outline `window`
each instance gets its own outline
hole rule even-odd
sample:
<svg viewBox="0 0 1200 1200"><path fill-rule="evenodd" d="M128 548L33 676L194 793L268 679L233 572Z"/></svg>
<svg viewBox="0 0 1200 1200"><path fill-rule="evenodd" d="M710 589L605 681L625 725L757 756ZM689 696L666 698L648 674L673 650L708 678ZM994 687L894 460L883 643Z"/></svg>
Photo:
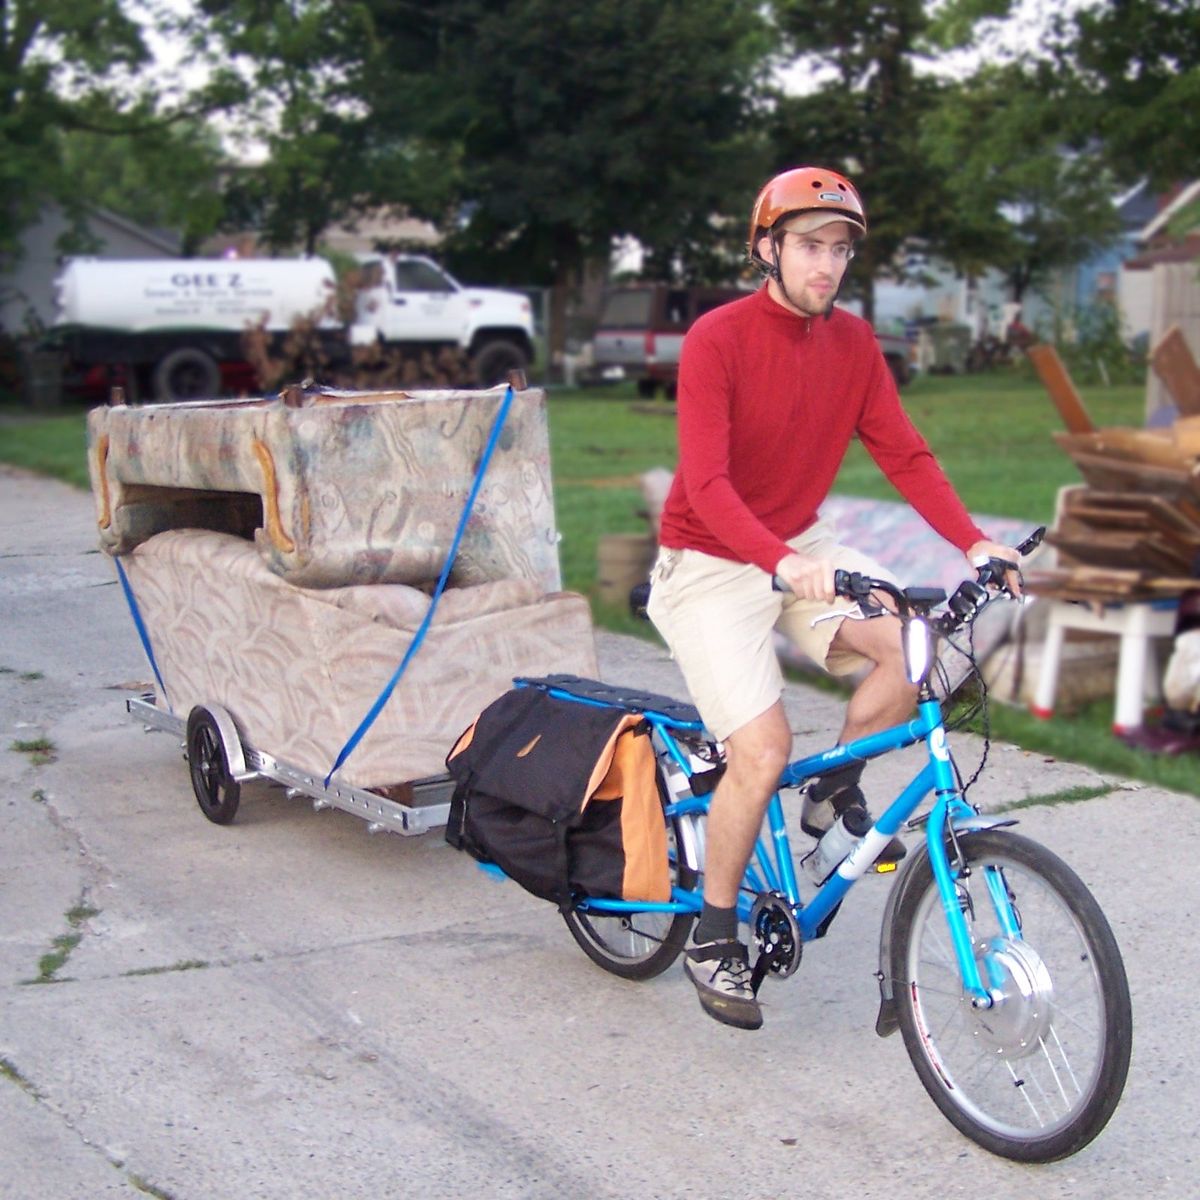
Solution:
<svg viewBox="0 0 1200 1200"><path fill-rule="evenodd" d="M638 329L646 327L650 324L652 293L649 289L616 290L608 295L599 324L603 328L618 329L633 328Z"/></svg>
<svg viewBox="0 0 1200 1200"><path fill-rule="evenodd" d="M680 289L672 289L667 292L665 311L665 323L669 325L686 325L688 321L688 294L686 290Z"/></svg>
<svg viewBox="0 0 1200 1200"><path fill-rule="evenodd" d="M454 290L445 276L430 264L418 261L399 261L395 265L396 286L399 291L434 292L446 293Z"/></svg>

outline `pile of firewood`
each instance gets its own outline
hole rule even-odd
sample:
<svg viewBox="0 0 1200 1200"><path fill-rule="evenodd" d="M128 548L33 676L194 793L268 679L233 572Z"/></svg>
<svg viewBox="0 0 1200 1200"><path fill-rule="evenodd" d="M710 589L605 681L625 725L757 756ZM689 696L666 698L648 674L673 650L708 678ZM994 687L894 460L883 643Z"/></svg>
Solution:
<svg viewBox="0 0 1200 1200"><path fill-rule="evenodd" d="M1045 539L1058 550L1059 568L1029 573L1029 591L1058 598L1096 601L1138 599L1175 595L1196 585L1194 574L1200 562L1200 371L1180 330L1173 328L1157 345L1150 361L1174 399L1179 416L1171 424L1156 428L1095 428L1053 346L1034 346L1028 353L1068 429L1054 438L1075 463L1086 484L1063 492L1054 526Z"/></svg>

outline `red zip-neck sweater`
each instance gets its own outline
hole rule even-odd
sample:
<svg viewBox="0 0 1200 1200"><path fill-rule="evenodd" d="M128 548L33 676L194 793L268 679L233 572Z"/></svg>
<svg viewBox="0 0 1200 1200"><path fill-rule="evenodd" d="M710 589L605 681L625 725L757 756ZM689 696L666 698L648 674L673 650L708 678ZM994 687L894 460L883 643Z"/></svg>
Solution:
<svg viewBox="0 0 1200 1200"><path fill-rule="evenodd" d="M660 544L673 548L692 548L723 558L755 564L770 574L789 549L785 542L812 524L834 481L852 437L856 434L888 479L938 534L963 551L984 537L963 506L925 442L906 416L870 324L838 308L829 317L805 318L775 303L765 286L752 295L720 307L700 318L688 333L682 351L677 394L679 465L661 517Z"/></svg>

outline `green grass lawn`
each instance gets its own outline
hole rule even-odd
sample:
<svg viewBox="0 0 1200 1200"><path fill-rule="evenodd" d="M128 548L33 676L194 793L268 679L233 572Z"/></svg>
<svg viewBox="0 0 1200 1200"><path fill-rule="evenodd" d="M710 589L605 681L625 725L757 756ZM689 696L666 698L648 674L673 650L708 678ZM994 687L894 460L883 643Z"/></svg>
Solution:
<svg viewBox="0 0 1200 1200"><path fill-rule="evenodd" d="M549 402L551 445L562 567L566 585L590 596L598 625L645 637L655 636L646 624L598 602L595 585L598 542L606 534L647 530L638 476L654 466L675 467L675 425L670 404L637 401L630 383L589 390L552 389ZM985 376L920 378L904 390L904 403L912 419L929 442L969 509L976 513L1049 523L1058 487L1080 481L1075 467L1050 436L1063 425L1040 384L1005 373ZM1020 711L993 706L992 734L1048 756L1090 764L1101 770L1200 794L1200 774L1192 757L1173 760L1128 749L1110 734L1111 701L1102 701L1080 713L1043 723ZM84 416L79 410L35 418L13 409L0 409L0 459L87 487ZM1085 404L1097 425L1142 424L1142 387L1082 389ZM835 487L842 494L893 500L896 494L860 446L852 445Z"/></svg>
<svg viewBox="0 0 1200 1200"><path fill-rule="evenodd" d="M86 453L85 413L75 408L54 416L31 417L15 408L0 408L0 460L46 474L83 488L89 487Z"/></svg>

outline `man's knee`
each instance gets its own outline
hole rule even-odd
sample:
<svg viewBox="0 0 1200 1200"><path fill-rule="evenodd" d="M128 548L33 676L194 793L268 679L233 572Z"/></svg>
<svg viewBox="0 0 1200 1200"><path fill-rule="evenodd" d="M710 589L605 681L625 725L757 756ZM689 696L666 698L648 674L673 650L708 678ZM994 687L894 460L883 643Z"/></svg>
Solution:
<svg viewBox="0 0 1200 1200"><path fill-rule="evenodd" d="M848 651L856 654L877 666L882 666L890 670L903 669L904 661L900 621L893 617L885 616L863 621L843 620L831 644L831 650Z"/></svg>
<svg viewBox="0 0 1200 1200"><path fill-rule="evenodd" d="M756 722L736 732L726 742L728 769L735 777L748 782L768 783L773 784L789 761L792 739L790 729L781 713L777 719Z"/></svg>

